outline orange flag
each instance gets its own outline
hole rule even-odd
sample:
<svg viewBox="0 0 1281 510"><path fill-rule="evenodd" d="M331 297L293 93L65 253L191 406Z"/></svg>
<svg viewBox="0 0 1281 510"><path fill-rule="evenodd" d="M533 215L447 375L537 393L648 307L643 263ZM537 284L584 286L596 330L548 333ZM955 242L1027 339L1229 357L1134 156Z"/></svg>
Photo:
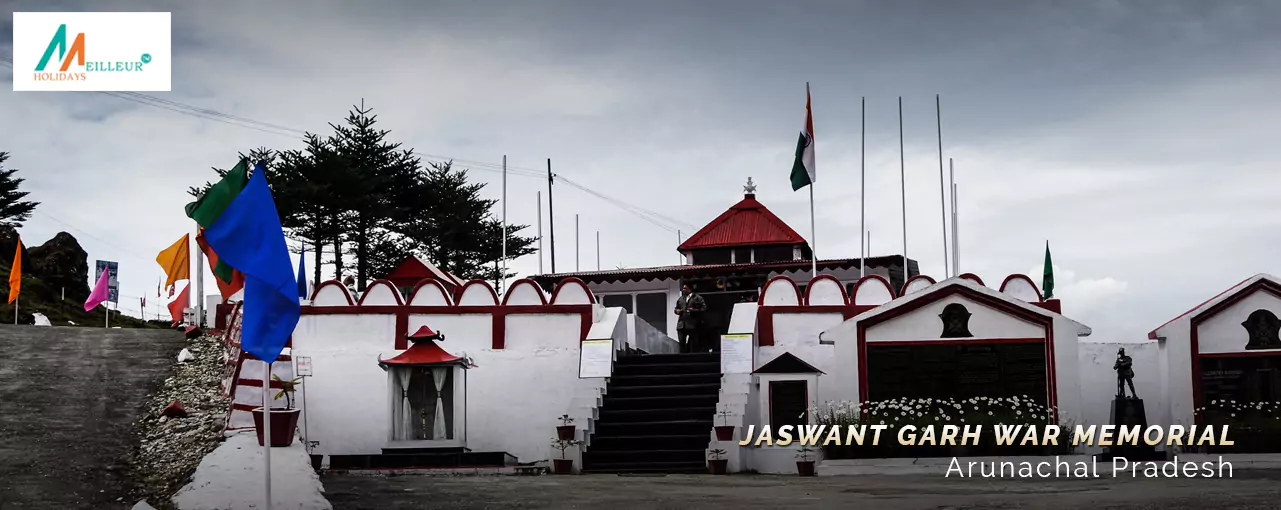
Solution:
<svg viewBox="0 0 1281 510"><path fill-rule="evenodd" d="M189 234L184 234L178 241L158 254L156 260L164 270L167 277L166 285L171 285L180 280L190 280Z"/></svg>
<svg viewBox="0 0 1281 510"><path fill-rule="evenodd" d="M10 304L14 303L18 298L20 290L21 280L21 264L22 244L19 238L10 272L9 279L10 288L8 302Z"/></svg>

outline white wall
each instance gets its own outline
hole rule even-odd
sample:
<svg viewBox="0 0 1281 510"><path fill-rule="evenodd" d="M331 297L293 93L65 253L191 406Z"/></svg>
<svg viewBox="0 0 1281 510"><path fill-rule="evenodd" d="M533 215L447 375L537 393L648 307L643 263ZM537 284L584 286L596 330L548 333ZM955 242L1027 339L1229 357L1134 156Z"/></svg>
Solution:
<svg viewBox="0 0 1281 510"><path fill-rule="evenodd" d="M758 368L786 352L790 353L821 370L826 374L836 375L840 372L856 368L837 360L835 345L820 344L819 337L820 333L843 322L843 316L839 313L779 313L773 315L774 346L758 346L754 368ZM829 400L839 400L840 393L834 385L820 385L817 392L811 395L811 400L820 403Z"/></svg>
<svg viewBox="0 0 1281 510"><path fill-rule="evenodd" d="M1281 299L1262 291L1256 291L1199 324L1198 335L1198 347L1201 354L1218 353L1245 352L1249 336L1247 331L1242 325L1251 313L1260 309L1267 309L1281 317Z"/></svg>
<svg viewBox="0 0 1281 510"><path fill-rule="evenodd" d="M320 442L316 449L316 454L379 454L389 438L390 412L387 376L378 364L379 356L386 360L399 353L394 349L395 315L302 315L294 333L294 355L311 356L314 375L306 378L304 382L307 428L311 440Z"/></svg>
<svg viewBox="0 0 1281 510"><path fill-rule="evenodd" d="M944 325L939 316L947 305L960 302L970 312L969 329L975 338L1043 338L1045 333L1042 327L979 303L960 295L952 295L929 304L888 321L869 327L867 333L867 341L891 340L939 339Z"/></svg>

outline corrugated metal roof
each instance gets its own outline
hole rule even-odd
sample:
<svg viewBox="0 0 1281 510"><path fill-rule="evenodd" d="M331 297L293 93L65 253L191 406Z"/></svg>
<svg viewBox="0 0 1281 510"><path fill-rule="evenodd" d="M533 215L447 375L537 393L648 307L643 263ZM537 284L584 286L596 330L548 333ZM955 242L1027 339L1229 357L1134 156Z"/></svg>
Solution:
<svg viewBox="0 0 1281 510"><path fill-rule="evenodd" d="M694 234L679 246L678 250L754 245L787 244L801 244L806 243L805 239L755 199L754 194L747 194L743 199Z"/></svg>
<svg viewBox="0 0 1281 510"><path fill-rule="evenodd" d="M766 271L808 270L811 266L811 260L794 260L793 261L726 264L682 265L580 272L537 275L531 277L541 284L553 283L565 278L576 277L588 282L601 282L674 278L705 273L730 273L747 270ZM817 264L820 270L855 268L859 265L859 259L839 259L819 260ZM888 267L902 265L902 255L870 257L866 259L867 267ZM909 264L915 267L915 261L909 259Z"/></svg>

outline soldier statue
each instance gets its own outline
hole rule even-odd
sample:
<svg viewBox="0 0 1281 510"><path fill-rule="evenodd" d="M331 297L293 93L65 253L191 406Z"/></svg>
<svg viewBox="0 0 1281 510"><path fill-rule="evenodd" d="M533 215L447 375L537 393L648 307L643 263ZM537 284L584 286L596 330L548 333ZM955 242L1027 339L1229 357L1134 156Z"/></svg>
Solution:
<svg viewBox="0 0 1281 510"><path fill-rule="evenodd" d="M1132 398L1137 398L1133 383L1134 372L1132 367L1133 361L1131 357L1125 354L1125 350L1122 347L1118 352L1118 357L1113 368L1117 373L1117 398L1125 398L1125 393L1124 388L1128 385L1130 392Z"/></svg>

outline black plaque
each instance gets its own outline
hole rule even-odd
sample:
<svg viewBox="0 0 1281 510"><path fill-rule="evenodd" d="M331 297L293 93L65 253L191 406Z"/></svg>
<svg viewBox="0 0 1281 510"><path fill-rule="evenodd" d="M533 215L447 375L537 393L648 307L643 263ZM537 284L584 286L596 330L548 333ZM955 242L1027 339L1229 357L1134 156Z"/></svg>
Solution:
<svg viewBox="0 0 1281 510"><path fill-rule="evenodd" d="M966 342L957 342L952 344L936 344L879 346L872 342L867 345L868 391L869 399L873 401L901 398L968 398L978 396L999 397L1026 396L1045 406L1047 395L1047 369L1044 343L1030 343L975 344Z"/></svg>
<svg viewBox="0 0 1281 510"><path fill-rule="evenodd" d="M1202 357L1201 364L1202 399L1204 405L1214 401L1261 402L1274 402L1281 396L1281 352L1276 355L1260 356Z"/></svg>

